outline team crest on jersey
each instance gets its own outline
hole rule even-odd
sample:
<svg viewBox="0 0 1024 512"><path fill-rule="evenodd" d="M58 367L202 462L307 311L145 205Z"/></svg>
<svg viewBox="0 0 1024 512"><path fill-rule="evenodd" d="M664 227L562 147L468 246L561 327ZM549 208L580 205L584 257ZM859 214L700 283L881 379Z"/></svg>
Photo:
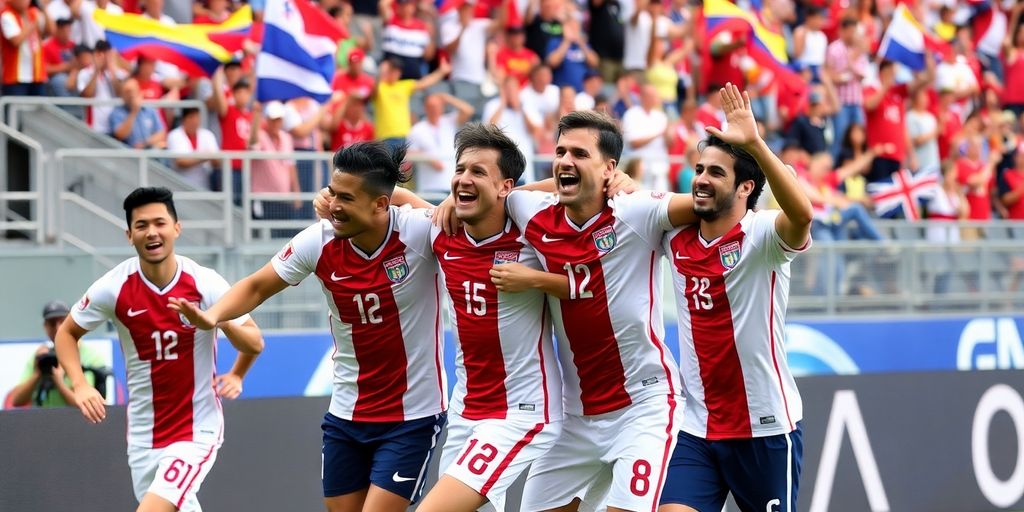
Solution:
<svg viewBox="0 0 1024 512"><path fill-rule="evenodd" d="M720 259L723 266L727 269L731 269L735 267L740 258L740 244L737 240L723 245L719 248L720 254Z"/></svg>
<svg viewBox="0 0 1024 512"><path fill-rule="evenodd" d="M85 294L79 303L79 309L84 311L88 306L90 303L89 295Z"/></svg>
<svg viewBox="0 0 1024 512"><path fill-rule="evenodd" d="M520 255L519 251L495 251L494 257L493 264L496 265L507 263L517 263Z"/></svg>
<svg viewBox="0 0 1024 512"><path fill-rule="evenodd" d="M607 226L597 230L593 234L594 242L597 249L602 253L606 253L613 249L617 241L615 232L613 226Z"/></svg>
<svg viewBox="0 0 1024 512"><path fill-rule="evenodd" d="M383 262L383 266L387 276L393 283L401 283L409 274L409 268L404 255L402 255Z"/></svg>
<svg viewBox="0 0 1024 512"><path fill-rule="evenodd" d="M665 197L666 193L661 191L653 191L649 194L651 198L657 200L663 199Z"/></svg>
<svg viewBox="0 0 1024 512"><path fill-rule="evenodd" d="M278 257L280 260L285 261L293 255L294 251L293 247L290 242L280 253Z"/></svg>
<svg viewBox="0 0 1024 512"><path fill-rule="evenodd" d="M188 319L183 313L179 312L179 319L182 325L187 328L191 329L195 329L195 327ZM199 302L191 302L198 308L199 306Z"/></svg>

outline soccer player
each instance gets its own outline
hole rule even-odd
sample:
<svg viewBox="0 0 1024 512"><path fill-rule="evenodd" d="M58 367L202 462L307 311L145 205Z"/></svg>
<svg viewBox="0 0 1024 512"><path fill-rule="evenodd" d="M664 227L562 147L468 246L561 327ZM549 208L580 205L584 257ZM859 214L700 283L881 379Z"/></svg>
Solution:
<svg viewBox="0 0 1024 512"><path fill-rule="evenodd" d="M223 440L223 416L219 397L234 398L242 392L242 379L263 347L263 338L256 324L246 315L232 321L198 327L167 307L168 298L207 307L219 299L229 287L226 281L214 271L174 253L174 244L181 231L171 192L165 188L137 188L124 201L128 237L139 256L124 261L94 283L61 326L54 340L58 359L72 383L75 400L87 420L96 424L105 418L104 399L84 377L79 360L78 341L85 334L112 319L117 329L126 361L128 390L128 458L139 512L201 511L196 494L213 464ZM215 377L216 327L221 329L239 352L231 372Z"/></svg>
<svg viewBox="0 0 1024 512"><path fill-rule="evenodd" d="M400 169L405 153L405 146L391 149L382 142L363 142L337 151L330 183L330 216L300 232L264 267L234 285L221 300L204 312L188 302L172 301L196 326L204 327L248 313L270 297L314 274L325 292L335 346L334 388L330 406L323 421L322 484L328 512L404 511L422 491L428 463L446 418L446 387L442 365L442 338L438 265L431 249L431 228L426 211L391 207L391 196L397 182L409 179Z"/></svg>
<svg viewBox="0 0 1024 512"><path fill-rule="evenodd" d="M811 204L794 175L760 138L748 96L730 83L720 92L729 127L725 132L708 127L710 136L705 140L693 182L694 212L701 221L666 234L663 247L670 261L678 311L681 371L686 395L683 422L662 498L661 512L720 511L730 491L743 511L794 512L801 465L801 399L785 360L784 331L792 259L810 246ZM782 210L752 211L767 179Z"/></svg>
<svg viewBox="0 0 1024 512"><path fill-rule="evenodd" d="M558 340L558 355L563 375L563 400L565 412L561 435L555 446L533 463L524 491L523 510L574 510L607 502L608 510L654 510L657 506L665 472L678 429L676 395L679 391L678 372L662 339L660 244L666 230L696 221L689 196L657 193L618 195L607 201L604 188L608 179L612 178L623 146L622 135L611 118L589 110L570 113L560 120L554 167L556 195L537 191L516 191L508 194L506 211L538 253L544 270L564 276L569 282L569 297L551 301L549 308ZM505 274L516 274L518 268L509 268ZM448 219L442 207L439 217Z"/></svg>

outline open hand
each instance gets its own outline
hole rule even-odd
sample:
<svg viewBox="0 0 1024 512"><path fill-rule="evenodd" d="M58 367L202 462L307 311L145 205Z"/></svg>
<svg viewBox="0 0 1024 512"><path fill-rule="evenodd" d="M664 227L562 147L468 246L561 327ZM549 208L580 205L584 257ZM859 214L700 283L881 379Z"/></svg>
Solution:
<svg viewBox="0 0 1024 512"><path fill-rule="evenodd" d="M441 228L446 234L451 235L455 233L461 225L461 221L456 217L455 212L454 198L450 195L438 205L433 211L431 218L432 223L436 226Z"/></svg>
<svg viewBox="0 0 1024 512"><path fill-rule="evenodd" d="M756 122L752 110L749 95L745 92L741 93L738 87L728 82L721 90L722 108L726 116L728 127L725 132L713 127L706 127L707 132L721 139L727 143L745 150L749 149L760 140Z"/></svg>
<svg viewBox="0 0 1024 512"><path fill-rule="evenodd" d="M181 298L171 297L169 301L168 307L177 311L186 317L192 325L201 330L210 330L214 328L217 322L212 319L208 313L202 310L195 304L185 299Z"/></svg>
<svg viewBox="0 0 1024 512"><path fill-rule="evenodd" d="M242 378L235 374L231 373L216 376L216 385L218 396L229 399L236 399L242 392Z"/></svg>
<svg viewBox="0 0 1024 512"><path fill-rule="evenodd" d="M86 384L75 387L73 393L77 404L83 415L91 423L98 423L105 419L105 399L93 386Z"/></svg>

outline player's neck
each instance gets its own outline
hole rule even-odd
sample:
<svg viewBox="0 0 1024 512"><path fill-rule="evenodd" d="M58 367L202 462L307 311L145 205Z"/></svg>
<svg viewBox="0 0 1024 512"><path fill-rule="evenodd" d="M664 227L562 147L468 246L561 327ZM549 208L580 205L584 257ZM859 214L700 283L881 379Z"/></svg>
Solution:
<svg viewBox="0 0 1024 512"><path fill-rule="evenodd" d="M487 218L481 219L472 224L464 223L466 233L476 241L480 241L485 240L504 230L506 223L506 219L505 215L492 215Z"/></svg>
<svg viewBox="0 0 1024 512"><path fill-rule="evenodd" d="M700 236L708 241L714 240L726 234L738 224L746 214L746 210L737 210L725 215L721 216L713 221L709 221L701 220L699 230Z"/></svg>
<svg viewBox="0 0 1024 512"><path fill-rule="evenodd" d="M159 263L150 263L140 259L140 269L144 277L151 283L161 289L168 285L173 279L177 271L177 260L173 253Z"/></svg>
<svg viewBox="0 0 1024 512"><path fill-rule="evenodd" d="M373 227L360 234L355 236L350 239L353 244L367 255L373 255L384 241L390 227L390 223L386 217L382 225Z"/></svg>
<svg viewBox="0 0 1024 512"><path fill-rule="evenodd" d="M581 226L600 212L604 207L604 200L603 198L598 201L584 203L576 205L566 205L566 213L568 218L578 226Z"/></svg>

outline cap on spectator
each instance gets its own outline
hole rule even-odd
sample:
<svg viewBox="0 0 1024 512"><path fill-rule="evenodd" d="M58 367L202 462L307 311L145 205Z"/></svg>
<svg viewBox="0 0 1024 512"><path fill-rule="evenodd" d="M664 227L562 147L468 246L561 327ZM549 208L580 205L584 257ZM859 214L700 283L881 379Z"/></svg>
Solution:
<svg viewBox="0 0 1024 512"><path fill-rule="evenodd" d="M58 301L51 301L44 306L43 311L43 319L47 320L66 317L70 312L69 308L64 302Z"/></svg>
<svg viewBox="0 0 1024 512"><path fill-rule="evenodd" d="M60 27L65 26L71 25L74 21L70 18L58 18L55 22L56 26Z"/></svg>
<svg viewBox="0 0 1024 512"><path fill-rule="evenodd" d="M283 103L276 100L274 100L267 103L264 108L264 114L267 119L282 119L285 115L285 107Z"/></svg>
<svg viewBox="0 0 1024 512"><path fill-rule="evenodd" d="M111 49L111 46L109 42L105 40L100 40L95 43L93 50L96 51L106 51Z"/></svg>
<svg viewBox="0 0 1024 512"><path fill-rule="evenodd" d="M349 64L358 64L362 62L365 57L365 53L362 49L358 48L354 48L349 52L348 59Z"/></svg>

